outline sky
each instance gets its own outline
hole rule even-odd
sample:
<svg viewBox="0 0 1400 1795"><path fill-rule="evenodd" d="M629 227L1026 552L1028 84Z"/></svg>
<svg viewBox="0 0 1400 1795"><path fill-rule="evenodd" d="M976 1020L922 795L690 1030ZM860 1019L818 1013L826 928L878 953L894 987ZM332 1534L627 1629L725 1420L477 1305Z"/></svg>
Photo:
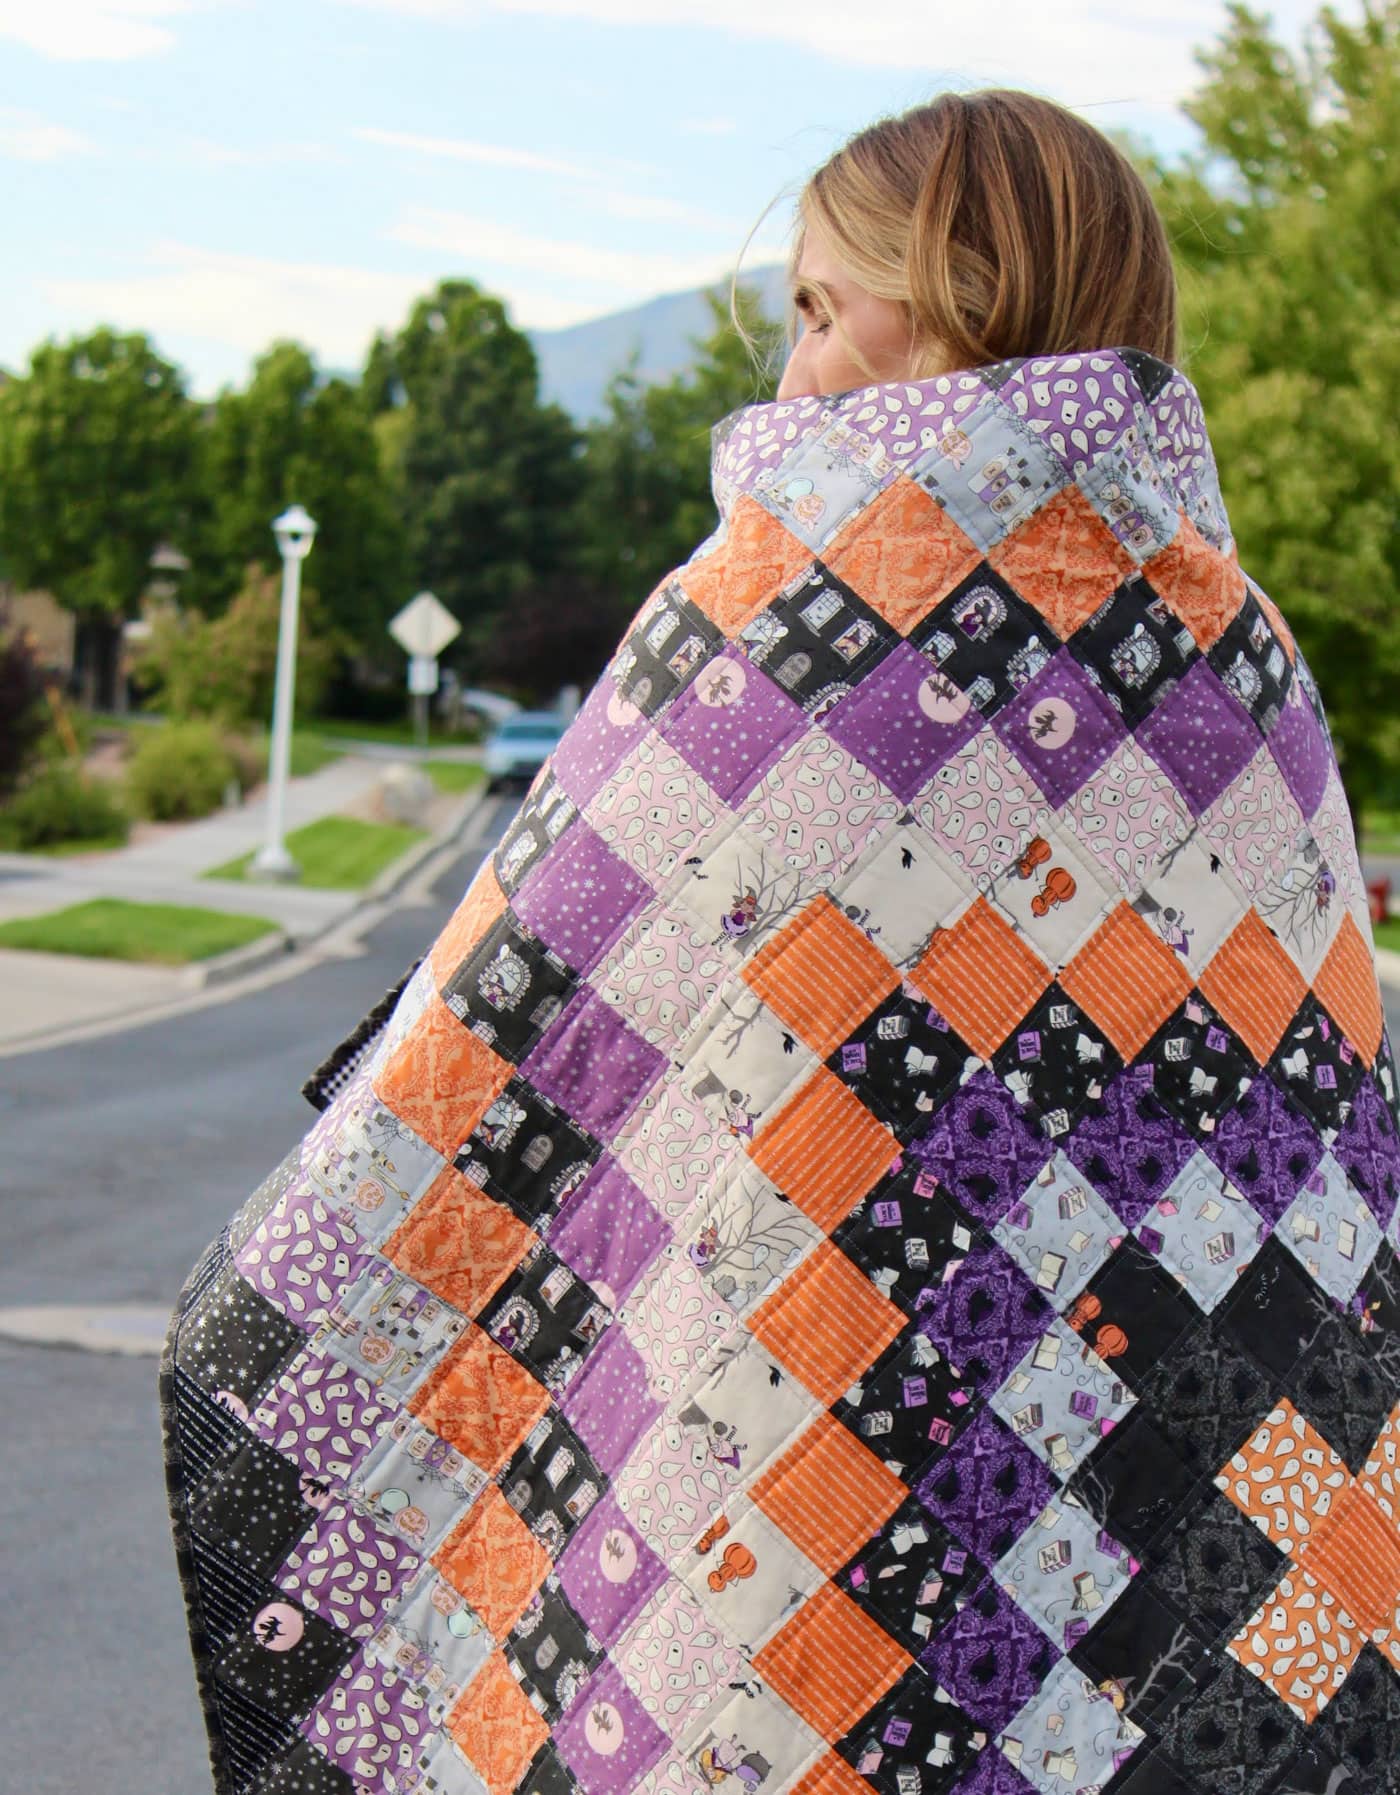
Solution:
<svg viewBox="0 0 1400 1795"><path fill-rule="evenodd" d="M146 331L202 398L246 379L253 359L279 337L303 341L326 368L357 369L376 328L394 329L443 275L467 275L503 297L522 328L563 326L722 277L765 212L747 260L779 257L799 182L858 128L951 87L1009 84L1053 96L1103 127L1128 127L1170 156L1197 143L1179 104L1201 78L1192 51L1215 40L1225 24L1225 0L1143 0L1131 7L1088 0L540 0L0 0L0 186L6 265L0 287L0 366L22 373L34 345L103 325ZM1306 0L1280 0L1269 9L1285 42L1296 45L1317 8Z"/></svg>

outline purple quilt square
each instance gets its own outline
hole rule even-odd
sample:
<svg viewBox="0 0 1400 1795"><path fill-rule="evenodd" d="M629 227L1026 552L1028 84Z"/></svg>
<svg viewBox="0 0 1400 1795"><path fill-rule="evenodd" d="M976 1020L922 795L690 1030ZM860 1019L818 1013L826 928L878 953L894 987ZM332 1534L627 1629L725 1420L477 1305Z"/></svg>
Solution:
<svg viewBox="0 0 1400 1795"><path fill-rule="evenodd" d="M555 1728L554 1741L559 1754L588 1795L623 1795L635 1788L670 1744L669 1736L657 1725L611 1660L604 1658L580 1689L569 1709Z"/></svg>
<svg viewBox="0 0 1400 1795"><path fill-rule="evenodd" d="M1080 358L1077 366L1060 356L1050 363L1033 357L1015 371L999 390L1004 403L1056 454L1071 477L1077 478L1095 459L1106 452L1134 420L1134 399L1140 389L1119 356L1109 352ZM1114 404L1111 411L1103 405L1106 398Z"/></svg>
<svg viewBox="0 0 1400 1795"><path fill-rule="evenodd" d="M1057 1492L1057 1482L1042 1460L1014 1436L993 1410L983 1407L914 1489L919 1502L984 1563L993 1564L1016 1542Z"/></svg>
<svg viewBox="0 0 1400 1795"><path fill-rule="evenodd" d="M912 390L902 385L881 384L854 391L842 404L841 417L870 440L879 444L895 459L903 462L927 451L985 398L989 390L979 376L969 370L918 383Z"/></svg>
<svg viewBox="0 0 1400 1795"><path fill-rule="evenodd" d="M1126 736L1125 726L1108 698L1090 680L1068 649L1061 647L996 718L993 726L1033 776L1057 809L1073 796Z"/></svg>
<svg viewBox="0 0 1400 1795"><path fill-rule="evenodd" d="M360 1639L373 1633L394 1596L422 1561L405 1541L388 1533L346 1502L337 1499L325 1507L289 1554L276 1576L277 1585L327 1622Z"/></svg>
<svg viewBox="0 0 1400 1795"><path fill-rule="evenodd" d="M1322 800L1331 764L1331 754L1311 706L1306 700L1295 676L1288 700L1283 705L1274 728L1267 738L1269 748L1280 771L1298 803L1305 819L1311 819Z"/></svg>
<svg viewBox="0 0 1400 1795"><path fill-rule="evenodd" d="M512 907L525 924L573 968L586 975L635 911L654 896L648 884L608 847L586 821L579 817L522 883L512 899Z"/></svg>
<svg viewBox="0 0 1400 1795"><path fill-rule="evenodd" d="M571 1117L606 1143L668 1063L666 1055L636 1034L591 987L582 986L572 997L519 1067L523 1075Z"/></svg>
<svg viewBox="0 0 1400 1795"><path fill-rule="evenodd" d="M377 1790L386 1786L385 1777L429 1748L439 1730L415 1680L397 1673L391 1666L369 1660L361 1652L352 1657L342 1668L297 1729L345 1773L346 1785Z"/></svg>
<svg viewBox="0 0 1400 1795"><path fill-rule="evenodd" d="M1205 1151L1273 1228L1321 1159L1324 1146L1312 1124L1266 1075L1258 1074L1241 1099L1203 1141Z"/></svg>
<svg viewBox="0 0 1400 1795"><path fill-rule="evenodd" d="M919 1655L919 1660L975 1721L993 1731L1000 1731L1039 1688L1059 1656L1038 1626L989 1578Z"/></svg>
<svg viewBox="0 0 1400 1795"><path fill-rule="evenodd" d="M1384 1230L1388 1232L1400 1192L1400 1147L1394 1117L1382 1098L1371 1075L1360 1080L1347 1120L1332 1143L1331 1151Z"/></svg>
<svg viewBox="0 0 1400 1795"><path fill-rule="evenodd" d="M1197 817L1206 810L1256 754L1263 739L1252 717L1227 688L1206 659L1198 659L1137 730L1137 739L1165 770Z"/></svg>
<svg viewBox="0 0 1400 1795"><path fill-rule="evenodd" d="M602 1156L553 1221L548 1237L551 1248L588 1282L600 1299L614 1309L624 1302L642 1273L671 1238L671 1229L611 1154Z"/></svg>
<svg viewBox="0 0 1400 1795"><path fill-rule="evenodd" d="M984 1393L999 1386L1046 1327L1053 1314L1052 1306L999 1244L988 1237L975 1243L964 1259L922 1302L915 1324L917 1331L934 1342L945 1354L957 1372Z"/></svg>
<svg viewBox="0 0 1400 1795"><path fill-rule="evenodd" d="M1046 1137L1031 1126L1009 1090L993 1072L983 1067L943 1105L930 1129L911 1144L909 1155L936 1177L965 1209L989 1227L1001 1218L1050 1159L1053 1149Z"/></svg>
<svg viewBox="0 0 1400 1795"><path fill-rule="evenodd" d="M622 1513L612 1492L595 1504L562 1553L556 1567L560 1582L573 1607L600 1641L611 1645L668 1574L664 1565Z"/></svg>
<svg viewBox="0 0 1400 1795"><path fill-rule="evenodd" d="M944 763L978 732L981 716L966 694L907 642L902 641L848 694L823 716L823 729L876 775L900 800L909 801Z"/></svg>
<svg viewBox="0 0 1400 1795"><path fill-rule="evenodd" d="M1126 1068L1106 1089L1097 1107L1083 1118L1062 1146L1067 1156L1131 1230L1137 1227L1169 1184L1175 1179L1197 1148L1184 1129L1152 1095L1151 1066Z"/></svg>
<svg viewBox="0 0 1400 1795"><path fill-rule="evenodd" d="M331 1356L308 1349L266 1391L251 1415L251 1427L283 1456L295 1460L307 1476L327 1479L337 1484L346 1484L401 1407L390 1393L373 1387L364 1375Z"/></svg>
<svg viewBox="0 0 1400 1795"><path fill-rule="evenodd" d="M643 1360L621 1326L614 1325L568 1386L560 1408L582 1439L602 1471L611 1478L621 1468L638 1439L663 1410L650 1392Z"/></svg>
<svg viewBox="0 0 1400 1795"><path fill-rule="evenodd" d="M379 1256L364 1244L348 1223L325 1203L305 1181L291 1184L234 1255L233 1262L241 1276L264 1298L297 1325L311 1332L330 1306L355 1285ZM326 1267L334 1267L334 1277L329 1287L323 1274Z"/></svg>
<svg viewBox="0 0 1400 1795"><path fill-rule="evenodd" d="M649 718L619 692L611 676L598 680L565 731L551 755L551 767L563 788L580 810L595 794L649 726Z"/></svg>
<svg viewBox="0 0 1400 1795"><path fill-rule="evenodd" d="M731 805L746 794L779 755L788 741L806 727L805 712L760 669L735 650L726 650L706 663L661 722L663 738L700 772L718 795Z"/></svg>

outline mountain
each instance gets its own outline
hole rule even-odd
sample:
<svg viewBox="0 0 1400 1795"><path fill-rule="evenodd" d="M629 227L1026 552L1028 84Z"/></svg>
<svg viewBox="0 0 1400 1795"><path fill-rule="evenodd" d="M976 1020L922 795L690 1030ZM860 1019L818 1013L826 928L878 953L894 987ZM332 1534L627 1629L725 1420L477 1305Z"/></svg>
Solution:
<svg viewBox="0 0 1400 1795"><path fill-rule="evenodd" d="M662 382L687 369L694 359L694 339L708 335L712 326L703 287L659 296L640 305L561 329L528 332L540 362L542 397L560 404L582 423L601 416L607 381L626 363L634 347L639 351L638 373L644 383ZM745 272L745 282L758 289L765 311L781 317L785 296L785 267L777 263L757 266ZM721 288L727 299L727 279Z"/></svg>

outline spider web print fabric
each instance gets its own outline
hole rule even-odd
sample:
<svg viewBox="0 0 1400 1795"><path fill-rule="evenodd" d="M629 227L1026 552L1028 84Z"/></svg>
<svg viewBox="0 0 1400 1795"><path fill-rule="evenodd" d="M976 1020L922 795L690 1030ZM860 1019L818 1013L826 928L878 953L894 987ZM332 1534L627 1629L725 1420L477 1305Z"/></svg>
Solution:
<svg viewBox="0 0 1400 1795"><path fill-rule="evenodd" d="M452 917L306 1137L209 1245L171 1317L160 1382L173 1530L220 1795L942 1795L1379 1795L1400 1785L1400 1296L1396 1083L1353 832L1318 691L1279 610L1238 565L1196 392L1181 372L1137 351L1105 349L740 410L715 429L716 533L648 598Z"/></svg>

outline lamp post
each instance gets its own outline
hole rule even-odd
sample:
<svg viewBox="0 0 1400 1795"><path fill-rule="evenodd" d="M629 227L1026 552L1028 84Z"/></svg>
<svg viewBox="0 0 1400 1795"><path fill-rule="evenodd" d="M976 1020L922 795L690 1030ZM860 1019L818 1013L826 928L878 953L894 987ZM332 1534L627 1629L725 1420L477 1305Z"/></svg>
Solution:
<svg viewBox="0 0 1400 1795"><path fill-rule="evenodd" d="M272 526L283 562L283 571L269 771L267 830L264 845L255 856L251 869L256 876L274 880L296 880L301 871L289 854L284 842L286 786L289 772L301 567L312 546L318 526L300 505L292 506L274 521Z"/></svg>

